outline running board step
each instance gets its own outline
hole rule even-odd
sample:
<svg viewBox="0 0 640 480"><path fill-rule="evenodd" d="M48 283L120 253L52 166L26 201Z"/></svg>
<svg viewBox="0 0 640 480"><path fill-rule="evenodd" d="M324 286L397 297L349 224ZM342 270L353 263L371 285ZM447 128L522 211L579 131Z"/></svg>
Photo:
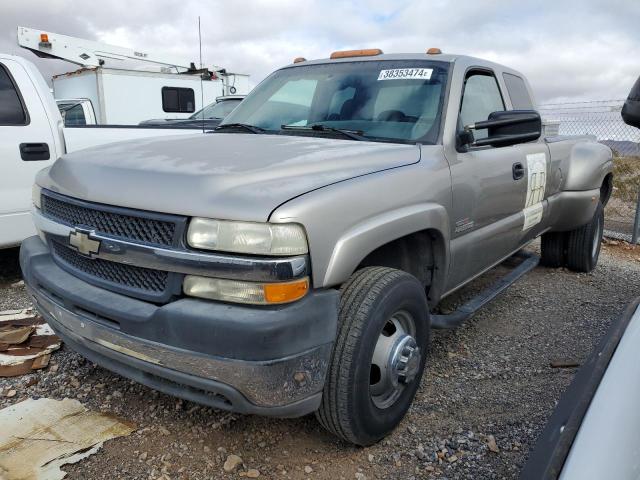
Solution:
<svg viewBox="0 0 640 480"><path fill-rule="evenodd" d="M450 329L459 327L465 321L474 315L477 311L495 298L524 275L536 267L540 260L538 256L527 252L519 252L512 257L524 259L519 265L499 279L492 285L484 290L461 306L452 313L443 315L431 315L431 327L435 329Z"/></svg>

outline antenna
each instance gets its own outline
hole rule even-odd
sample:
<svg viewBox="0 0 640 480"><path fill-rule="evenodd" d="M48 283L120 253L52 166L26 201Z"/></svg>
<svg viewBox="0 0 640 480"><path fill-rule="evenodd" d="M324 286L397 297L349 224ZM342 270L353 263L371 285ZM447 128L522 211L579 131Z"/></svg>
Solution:
<svg viewBox="0 0 640 480"><path fill-rule="evenodd" d="M201 99L202 124L202 130L204 134L205 132L204 103L203 83L202 72L203 68L202 53L202 48L201 25L201 19L198 15L198 24L199 46L199 50L200 72Z"/></svg>

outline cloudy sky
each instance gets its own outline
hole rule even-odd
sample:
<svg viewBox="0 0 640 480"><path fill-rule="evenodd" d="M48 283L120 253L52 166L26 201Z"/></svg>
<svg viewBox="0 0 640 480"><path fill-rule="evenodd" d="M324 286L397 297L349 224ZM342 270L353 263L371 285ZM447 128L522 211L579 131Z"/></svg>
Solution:
<svg viewBox="0 0 640 480"><path fill-rule="evenodd" d="M39 59L16 45L16 26L20 25L158 53L168 53L198 63L197 16L202 18L204 64L225 66L228 70L251 74L254 85L275 68L290 63L294 57L325 58L332 50L377 47L387 52L413 52L436 46L448 53L463 53L492 59L520 70L528 76L540 103L624 98L640 73L640 0L355 0L346 1L328 0L207 0L0 0L0 51L22 55L36 62L45 76L74 69L73 64Z"/></svg>

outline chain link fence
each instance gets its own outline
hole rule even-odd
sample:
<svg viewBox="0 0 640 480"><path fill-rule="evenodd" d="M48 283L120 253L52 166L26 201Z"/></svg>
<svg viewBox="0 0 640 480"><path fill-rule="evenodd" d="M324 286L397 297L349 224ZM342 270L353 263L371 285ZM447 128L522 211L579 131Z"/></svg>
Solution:
<svg viewBox="0 0 640 480"><path fill-rule="evenodd" d="M595 101L549 104L540 105L539 110L549 132L556 129L560 135L593 135L602 143L610 147L614 153L614 178L613 193L605 211L605 235L629 241L633 240L638 209L640 205L640 130L627 125L623 122L620 114L624 100Z"/></svg>

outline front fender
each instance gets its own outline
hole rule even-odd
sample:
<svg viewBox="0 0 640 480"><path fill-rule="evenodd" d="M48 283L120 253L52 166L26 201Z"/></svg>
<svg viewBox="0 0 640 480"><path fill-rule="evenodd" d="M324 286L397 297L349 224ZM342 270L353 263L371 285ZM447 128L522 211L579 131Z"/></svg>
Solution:
<svg viewBox="0 0 640 480"><path fill-rule="evenodd" d="M449 262L449 222L446 210L440 205L429 203L425 203L398 208L367 219L355 225L344 232L335 244L322 281L323 285L337 285L346 280L368 254L379 247L404 236L420 231L429 229L437 231L442 238L444 254L442 271L446 273Z"/></svg>
<svg viewBox="0 0 640 480"><path fill-rule="evenodd" d="M377 248L391 241L412 233L428 229L436 230L447 250L440 248L439 255L440 264L448 263L449 255L448 251L450 228L447 212L451 205L451 185L449 168L440 146L429 146L420 163L400 167L355 178L319 189L293 199L275 209L268 220L275 223L295 222L304 226L308 237L311 260L312 279L315 288L325 288L337 286L345 282L366 256ZM436 272L444 276L447 271L445 265Z"/></svg>

